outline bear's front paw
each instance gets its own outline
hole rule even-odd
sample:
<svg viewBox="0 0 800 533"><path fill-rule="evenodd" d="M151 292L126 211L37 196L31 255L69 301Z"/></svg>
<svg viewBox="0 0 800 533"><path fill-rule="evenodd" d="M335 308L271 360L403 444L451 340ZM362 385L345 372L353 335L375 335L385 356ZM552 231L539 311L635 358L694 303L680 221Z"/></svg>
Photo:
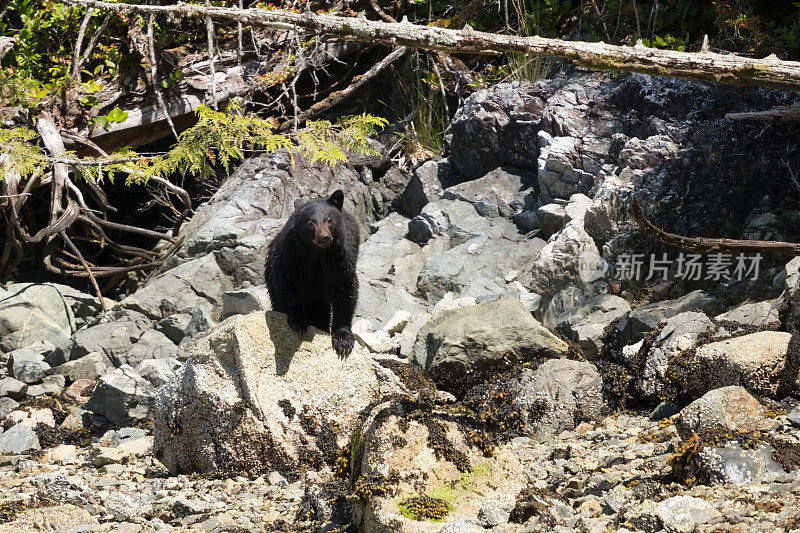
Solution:
<svg viewBox="0 0 800 533"><path fill-rule="evenodd" d="M351 353L355 343L353 334L349 328L341 327L332 332L332 345L337 354L342 358L346 358Z"/></svg>
<svg viewBox="0 0 800 533"><path fill-rule="evenodd" d="M301 335L305 334L305 333L308 328L308 322L299 315L293 314L288 314L287 319L289 327L296 332Z"/></svg>

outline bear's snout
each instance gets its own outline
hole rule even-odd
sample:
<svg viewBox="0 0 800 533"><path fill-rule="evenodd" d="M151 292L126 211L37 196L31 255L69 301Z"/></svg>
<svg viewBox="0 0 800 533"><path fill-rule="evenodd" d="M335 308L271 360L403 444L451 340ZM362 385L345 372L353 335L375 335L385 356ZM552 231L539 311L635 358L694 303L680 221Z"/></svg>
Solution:
<svg viewBox="0 0 800 533"><path fill-rule="evenodd" d="M323 226L324 227L317 227L315 232L314 239L314 243L318 246L324 248L330 246L332 242L332 235L327 227Z"/></svg>

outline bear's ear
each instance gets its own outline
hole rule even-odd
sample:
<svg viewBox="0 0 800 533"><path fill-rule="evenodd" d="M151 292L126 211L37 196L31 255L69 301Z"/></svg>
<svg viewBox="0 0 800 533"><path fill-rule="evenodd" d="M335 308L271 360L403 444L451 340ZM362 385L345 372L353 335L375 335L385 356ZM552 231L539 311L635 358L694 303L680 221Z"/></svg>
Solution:
<svg viewBox="0 0 800 533"><path fill-rule="evenodd" d="M335 190L328 199L328 203L334 206L340 210L343 208L344 194L342 190Z"/></svg>
<svg viewBox="0 0 800 533"><path fill-rule="evenodd" d="M305 203L302 199L299 198L294 201L294 209L297 210Z"/></svg>

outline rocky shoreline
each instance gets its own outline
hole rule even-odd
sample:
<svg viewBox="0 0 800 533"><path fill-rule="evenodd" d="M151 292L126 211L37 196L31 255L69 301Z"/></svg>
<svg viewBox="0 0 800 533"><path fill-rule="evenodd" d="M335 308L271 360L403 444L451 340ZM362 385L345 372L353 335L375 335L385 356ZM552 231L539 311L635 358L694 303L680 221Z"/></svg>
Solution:
<svg viewBox="0 0 800 533"><path fill-rule="evenodd" d="M797 95L636 76L600 76L573 72L534 84L502 84L473 94L457 113L448 132L448 155L405 173L386 157L356 159L334 169L295 163L280 153L246 160L182 229L182 246L159 270L104 311L98 299L62 284L9 283L0 294L0 531L368 531L372 532L659 531L800 531L800 357L798 331L800 260L779 256L690 258L638 232L627 211L637 197L655 224L678 234L797 241L798 194L776 154L800 168L796 126L732 121L725 114L796 102ZM289 330L282 314L271 312L263 278L265 250L299 198L321 196L337 189L347 190L345 207L357 217L364 239L358 261L360 296L353 331L359 344L347 361L336 358L327 335L314 330L301 337Z"/></svg>

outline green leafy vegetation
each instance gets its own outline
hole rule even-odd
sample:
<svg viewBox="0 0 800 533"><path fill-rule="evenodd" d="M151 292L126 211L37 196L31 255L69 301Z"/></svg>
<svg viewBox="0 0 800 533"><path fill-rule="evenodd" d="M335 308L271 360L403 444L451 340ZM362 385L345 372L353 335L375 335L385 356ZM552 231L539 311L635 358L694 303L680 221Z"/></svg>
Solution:
<svg viewBox="0 0 800 533"><path fill-rule="evenodd" d="M332 166L347 159L347 152L373 156L375 152L367 140L387 124L385 119L365 114L342 117L334 123L325 120L309 121L306 128L297 132L296 143L287 135L274 133L275 121L239 115L240 108L232 102L225 113L201 105L196 111L198 118L197 124L181 133L177 142L166 155L149 158L141 157L131 149L124 149L102 158L84 158L79 163L74 153L66 152L63 159L75 159L77 172L86 180L99 181L107 179L111 182L120 171L127 174L126 184L142 184L154 176L166 178L174 174L182 175L187 173L202 176L212 176L215 164L228 170L233 162L243 159L245 150L256 150L269 153L281 149L302 155L311 163L321 162ZM0 129L0 154L9 154L9 163L23 178L27 178L41 166L49 164L50 160L39 147L32 143L38 135L26 126L7 130ZM103 118L108 122L124 122L128 114L116 108ZM4 167L0 167L0 179L4 178Z"/></svg>

